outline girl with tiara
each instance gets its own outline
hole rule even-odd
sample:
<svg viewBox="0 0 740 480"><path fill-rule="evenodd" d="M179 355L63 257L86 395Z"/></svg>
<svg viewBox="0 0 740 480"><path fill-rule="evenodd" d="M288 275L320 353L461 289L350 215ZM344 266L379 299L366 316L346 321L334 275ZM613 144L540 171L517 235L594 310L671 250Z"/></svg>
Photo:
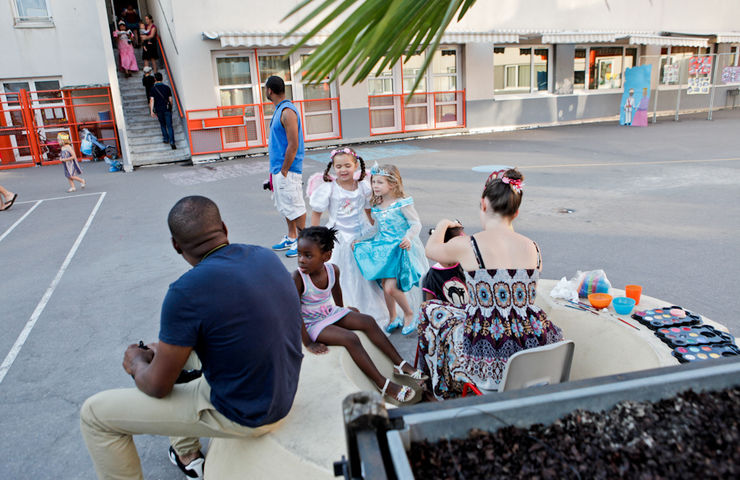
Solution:
<svg viewBox="0 0 740 480"><path fill-rule="evenodd" d="M323 174L316 174L309 179L307 190L312 211L311 226L318 226L323 212L328 212L328 220L325 227L337 229L337 244L332 253L330 261L339 267L342 272L340 283L345 303L374 318L380 327L385 327L389 320L382 290L376 283L365 279L359 269L352 253L352 243L373 231L370 222L370 199L372 192L369 181L366 177L364 160L352 149L347 147L330 151L330 160ZM336 178L329 173L333 167L336 174Z"/></svg>
<svg viewBox="0 0 740 480"><path fill-rule="evenodd" d="M403 325L402 334L406 335L416 330L418 323L405 293L418 285L422 276L429 267L419 235L421 228L421 221L413 205L413 198L404 195L402 179L397 168L392 165L375 166L371 170L371 182L373 194L371 214L375 222L376 232L372 238L355 243L354 255L360 270L366 279L378 281L382 285L388 311L391 321L385 331L389 332ZM396 303L400 306L403 312L403 317L396 315Z"/></svg>

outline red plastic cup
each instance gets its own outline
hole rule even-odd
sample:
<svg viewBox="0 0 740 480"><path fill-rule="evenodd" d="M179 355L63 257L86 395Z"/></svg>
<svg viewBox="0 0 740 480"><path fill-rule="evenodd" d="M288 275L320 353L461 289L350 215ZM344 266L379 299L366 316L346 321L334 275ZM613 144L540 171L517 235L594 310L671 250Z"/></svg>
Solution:
<svg viewBox="0 0 740 480"><path fill-rule="evenodd" d="M642 290L642 286L638 285L625 285L625 296L634 299L636 303L636 305L640 303L640 299Z"/></svg>

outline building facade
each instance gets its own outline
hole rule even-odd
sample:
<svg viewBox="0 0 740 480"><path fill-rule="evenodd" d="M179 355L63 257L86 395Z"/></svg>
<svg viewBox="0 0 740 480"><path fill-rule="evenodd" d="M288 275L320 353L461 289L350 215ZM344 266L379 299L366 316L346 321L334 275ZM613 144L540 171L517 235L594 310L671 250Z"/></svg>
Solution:
<svg viewBox="0 0 740 480"><path fill-rule="evenodd" d="M727 67L738 67L740 3L730 0L707 0L699 12L689 0L575 0L551 2L532 0L478 1L461 22L449 25L439 49L419 53L354 86L326 80L319 84L308 84L302 81L302 64L313 48L326 38L326 31L301 50L288 54L300 36L284 37L296 19L281 20L299 1L277 0L269 3L231 0L155 0L90 2L92 8L71 7L80 3L61 0L9 0L16 10L14 25L0 25L0 34L9 29L15 41L15 56L4 53L14 70L0 75L0 82L32 77L41 81L54 77L63 85L110 84L115 98L115 60L110 52L109 25L114 22L114 14L130 3L153 16L184 113L193 159L203 159L266 151L266 126L273 109L264 94L263 83L272 74L285 78L288 94L300 107L308 147L451 132L470 132L618 118L626 68L652 64L650 114L725 107L740 84L740 75L724 76ZM694 57L711 56L711 95L686 95L689 62ZM52 12L54 27L18 22L18 10L45 7ZM410 100L405 99L427 54L434 57L421 85ZM27 54L47 51L53 59L46 63ZM71 40L65 33L70 27L78 35ZM100 29L78 27L97 23Z"/></svg>

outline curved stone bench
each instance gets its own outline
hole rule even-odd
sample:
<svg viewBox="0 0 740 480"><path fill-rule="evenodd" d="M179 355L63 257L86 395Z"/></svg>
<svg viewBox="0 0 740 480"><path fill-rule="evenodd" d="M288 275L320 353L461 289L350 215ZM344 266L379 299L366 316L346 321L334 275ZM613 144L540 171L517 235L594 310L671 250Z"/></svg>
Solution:
<svg viewBox="0 0 740 480"><path fill-rule="evenodd" d="M332 464L346 454L346 448L341 403L348 394L361 390L376 390L375 386L356 366L344 348L332 347L326 355L314 355L305 351L297 393L292 410L277 430L257 439L212 439L207 454L205 476L207 480L239 480L247 478L276 478L333 479ZM575 380L678 364L668 347L656 337L652 331L626 316L620 316L638 329L634 329L620 322L611 308L596 315L563 306L562 302L553 299L548 295L557 282L543 279L538 283L537 304L545 310L551 320L563 329L565 338L575 341L575 350L570 379ZM381 372L388 377L392 377L392 364L360 333L361 340ZM648 309L666 306L672 303L642 295L639 309ZM705 318L704 322L727 332L725 327ZM614 289L614 296L622 295L623 291Z"/></svg>

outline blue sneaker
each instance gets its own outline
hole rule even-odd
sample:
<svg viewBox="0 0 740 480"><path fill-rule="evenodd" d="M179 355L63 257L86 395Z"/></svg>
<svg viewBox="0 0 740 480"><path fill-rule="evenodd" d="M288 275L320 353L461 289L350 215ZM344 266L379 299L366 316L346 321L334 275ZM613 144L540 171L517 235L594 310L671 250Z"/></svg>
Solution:
<svg viewBox="0 0 740 480"><path fill-rule="evenodd" d="M295 246L292 244L296 243L296 239L290 239L286 234L279 243L276 244L271 247L274 251L278 251L289 250Z"/></svg>
<svg viewBox="0 0 740 480"><path fill-rule="evenodd" d="M297 257L298 256L297 247L297 241L293 241L295 242L291 243L291 247L286 251L285 256L289 258Z"/></svg>
<svg viewBox="0 0 740 480"><path fill-rule="evenodd" d="M394 320L390 322L389 323L385 328L386 333L390 333L394 330L403 326L403 318L400 316Z"/></svg>

